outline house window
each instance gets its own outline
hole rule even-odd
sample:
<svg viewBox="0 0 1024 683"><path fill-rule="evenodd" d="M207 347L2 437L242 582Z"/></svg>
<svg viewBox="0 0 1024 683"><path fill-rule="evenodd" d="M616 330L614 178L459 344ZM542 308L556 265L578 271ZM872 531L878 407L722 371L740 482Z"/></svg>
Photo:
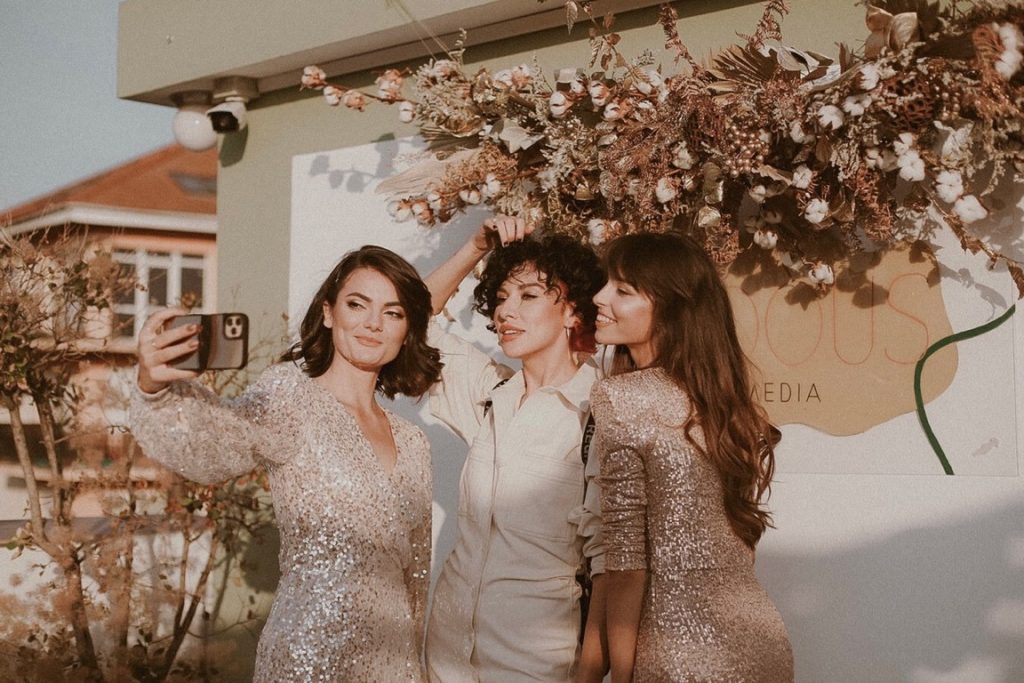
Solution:
<svg viewBox="0 0 1024 683"><path fill-rule="evenodd" d="M205 301L205 256L171 251L126 250L114 250L114 258L120 265L123 275L134 279L142 286L120 293L114 304L115 321L115 336L136 337L149 313L156 308L184 303L190 307L202 309Z"/></svg>

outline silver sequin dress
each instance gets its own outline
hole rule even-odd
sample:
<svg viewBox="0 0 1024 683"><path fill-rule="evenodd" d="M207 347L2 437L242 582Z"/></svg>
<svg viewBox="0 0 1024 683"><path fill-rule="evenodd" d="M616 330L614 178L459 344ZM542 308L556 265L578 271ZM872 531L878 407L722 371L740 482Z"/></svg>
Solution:
<svg viewBox="0 0 1024 683"><path fill-rule="evenodd" d="M753 553L731 529L724 509L722 485L717 470L686 441L681 427L690 411L688 396L659 368L613 376L594 385L591 403L597 426L597 443L601 460L601 484L607 570L648 570L648 582L642 608L633 681L637 683L672 682L787 683L793 680L792 652L782 618L753 572Z"/></svg>
<svg viewBox="0 0 1024 683"><path fill-rule="evenodd" d="M260 463L267 468L281 544L279 559L281 578L257 651L255 682L279 683L291 681L422 681L421 648L429 574L432 504L429 444L420 429L388 412L398 456L394 471L386 472L350 413L330 394L290 363L271 366L240 398L222 401L195 382L177 382L164 392L150 396L135 390L131 404L130 427L145 453L190 479L211 484L248 472Z"/></svg>

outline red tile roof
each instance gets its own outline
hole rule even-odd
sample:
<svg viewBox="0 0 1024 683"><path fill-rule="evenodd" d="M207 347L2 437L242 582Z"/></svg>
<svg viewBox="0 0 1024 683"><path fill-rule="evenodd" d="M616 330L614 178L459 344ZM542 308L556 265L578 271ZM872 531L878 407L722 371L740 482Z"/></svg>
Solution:
<svg viewBox="0 0 1024 683"><path fill-rule="evenodd" d="M14 224L54 212L69 205L85 204L145 211L163 211L216 215L217 148L202 152L193 152L174 144L0 213L0 223Z"/></svg>

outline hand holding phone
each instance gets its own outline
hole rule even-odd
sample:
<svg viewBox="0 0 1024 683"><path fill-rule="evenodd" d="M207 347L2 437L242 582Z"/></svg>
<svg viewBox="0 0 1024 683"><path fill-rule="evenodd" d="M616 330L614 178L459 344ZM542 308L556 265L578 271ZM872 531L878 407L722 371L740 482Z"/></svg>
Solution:
<svg viewBox="0 0 1024 683"><path fill-rule="evenodd" d="M191 314L176 316L168 325L168 330L193 323L199 327L197 335L199 344L197 350L174 361L171 366L178 369L199 372L208 370L239 369L246 365L248 358L248 347L249 327L247 315L240 313L225 313L221 314Z"/></svg>

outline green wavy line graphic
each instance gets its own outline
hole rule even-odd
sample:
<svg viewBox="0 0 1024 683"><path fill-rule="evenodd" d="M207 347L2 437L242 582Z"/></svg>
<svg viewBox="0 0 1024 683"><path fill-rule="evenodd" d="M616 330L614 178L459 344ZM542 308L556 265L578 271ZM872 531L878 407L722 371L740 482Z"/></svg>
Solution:
<svg viewBox="0 0 1024 683"><path fill-rule="evenodd" d="M916 409L921 425L932 448L939 460L946 475L954 475L954 472L930 425L925 409L921 386L921 377L925 363L930 356L947 345L979 336L997 328L1013 316L1015 304L999 317L980 326L948 336L931 345L917 363L915 369L914 386Z"/></svg>

